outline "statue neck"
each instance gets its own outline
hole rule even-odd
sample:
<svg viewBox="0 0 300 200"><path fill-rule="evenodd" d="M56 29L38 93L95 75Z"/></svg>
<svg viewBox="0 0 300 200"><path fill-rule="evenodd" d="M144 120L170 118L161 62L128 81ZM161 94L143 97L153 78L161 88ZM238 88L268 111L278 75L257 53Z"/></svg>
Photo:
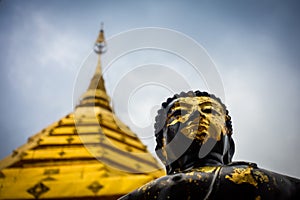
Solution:
<svg viewBox="0 0 300 200"><path fill-rule="evenodd" d="M190 170L205 166L217 166L224 165L223 161L222 160L223 156L221 154L210 152L206 157L201 159L197 157L194 156L184 155L176 161L167 167L167 173L169 174L181 172Z"/></svg>
<svg viewBox="0 0 300 200"><path fill-rule="evenodd" d="M217 142L217 143L214 142L213 148L209 145L205 146L199 145L199 143L193 142L187 151L178 159L177 160L166 167L167 173L167 174L171 174L186 171L205 166L218 166L228 164L228 160L226 154L230 146L228 146L224 140L223 138L222 140ZM205 153L206 150L209 153Z"/></svg>

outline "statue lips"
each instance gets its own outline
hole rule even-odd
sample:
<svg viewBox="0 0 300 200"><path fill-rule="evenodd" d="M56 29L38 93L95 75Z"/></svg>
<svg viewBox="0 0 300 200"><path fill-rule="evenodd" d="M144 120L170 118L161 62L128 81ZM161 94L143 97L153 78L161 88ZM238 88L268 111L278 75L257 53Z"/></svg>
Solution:
<svg viewBox="0 0 300 200"><path fill-rule="evenodd" d="M190 123L186 126L182 128L180 132L185 135L189 138L191 139L195 139L202 142L205 141L206 141L207 136L209 135L208 131L209 127L209 124L207 122L201 121L200 123L196 123L192 122Z"/></svg>
<svg viewBox="0 0 300 200"><path fill-rule="evenodd" d="M209 123L209 121L207 120L201 119L201 121L197 120L199 122L192 121L188 123L189 124L185 126L179 131L187 137L193 140L197 140L203 144L210 138L214 139L217 141L221 140L220 139L220 133L217 132L218 129L217 128L213 123Z"/></svg>
<svg viewBox="0 0 300 200"><path fill-rule="evenodd" d="M207 129L207 125L200 125L202 124L198 125L198 127L197 132L196 132L194 137L195 139L200 141L204 143L207 139L208 134L209 135L207 131L208 131Z"/></svg>

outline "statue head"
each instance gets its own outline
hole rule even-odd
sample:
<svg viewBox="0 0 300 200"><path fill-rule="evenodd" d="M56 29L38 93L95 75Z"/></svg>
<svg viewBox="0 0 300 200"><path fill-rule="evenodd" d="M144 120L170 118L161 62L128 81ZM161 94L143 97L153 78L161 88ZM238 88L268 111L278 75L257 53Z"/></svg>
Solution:
<svg viewBox="0 0 300 200"><path fill-rule="evenodd" d="M205 92L196 91L194 92L191 91L186 93L183 92L172 97L162 104L162 108L158 112L155 125L155 134L157 143L156 152L159 157L166 166L168 174L176 170L182 170L197 165L204 165L213 163L218 164L226 164L230 162L234 152L234 144L231 137L232 131L231 119L225 106L219 98Z"/></svg>

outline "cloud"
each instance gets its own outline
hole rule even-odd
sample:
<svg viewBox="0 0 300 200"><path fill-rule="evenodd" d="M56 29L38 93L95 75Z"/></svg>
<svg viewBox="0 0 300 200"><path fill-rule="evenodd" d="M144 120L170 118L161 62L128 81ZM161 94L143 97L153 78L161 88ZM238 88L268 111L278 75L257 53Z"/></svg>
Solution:
<svg viewBox="0 0 300 200"><path fill-rule="evenodd" d="M59 67L64 69L66 68L69 70L74 70L74 61L78 60L79 55L78 47L82 44L86 43L86 41L80 41L80 38L73 36L73 32L68 30L60 30L53 26L47 21L43 15L39 13L35 13L32 17L34 26L36 30L36 39L34 40L37 44L38 48L41 50L37 56L38 61L42 66L49 65L49 63L53 63L51 67Z"/></svg>

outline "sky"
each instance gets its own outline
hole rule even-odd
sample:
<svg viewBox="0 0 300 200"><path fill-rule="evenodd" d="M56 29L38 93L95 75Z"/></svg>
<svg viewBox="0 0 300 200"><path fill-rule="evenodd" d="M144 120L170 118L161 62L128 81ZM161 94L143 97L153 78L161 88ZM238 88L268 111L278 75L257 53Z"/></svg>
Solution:
<svg viewBox="0 0 300 200"><path fill-rule="evenodd" d="M84 91L90 78L79 79L83 73L85 78L94 70L88 61L93 58L93 44L98 34L101 22L104 22L105 35L108 42L108 52L114 52L122 45L128 48L135 45L138 39L132 34L127 41L120 39L129 32L134 33L152 27L160 33L168 32L172 37L161 41L149 36L149 41L160 44L170 41L170 48L181 46L187 55L203 55L212 60L222 90L219 94L226 105L232 118L236 151L234 160L242 160L257 163L259 167L300 178L299 163L300 125L299 121L300 105L300 81L299 77L300 49L300 4L295 0L243 0L209 0L191 1L151 0L104 1L62 0L42 1L0 0L0 89L1 93L0 104L0 158L7 156L16 148L27 142L27 138L71 112L79 94ZM184 88L188 90L208 90L206 77L193 72L193 66L181 57L170 52L158 49L145 49L128 52L113 62L109 67L104 66L104 76L108 93L113 99L112 104L117 115L144 140L150 151L154 153L153 126L155 114L161 102ZM205 49L194 51L188 45L192 41ZM118 45L113 44L118 40ZM175 39L179 35L180 40Z"/></svg>

